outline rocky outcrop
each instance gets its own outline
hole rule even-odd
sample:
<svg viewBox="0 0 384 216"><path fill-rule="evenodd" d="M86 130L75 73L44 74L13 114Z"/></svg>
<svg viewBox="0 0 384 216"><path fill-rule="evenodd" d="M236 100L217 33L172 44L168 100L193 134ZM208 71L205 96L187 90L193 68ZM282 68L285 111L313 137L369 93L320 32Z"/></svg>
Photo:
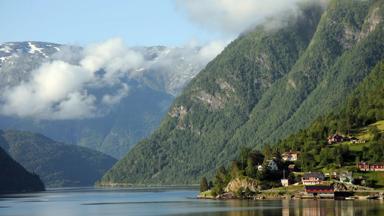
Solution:
<svg viewBox="0 0 384 216"><path fill-rule="evenodd" d="M380 7L376 7L378 8L373 9L368 18L365 22L364 25L363 31L361 32L359 40L366 38L369 34L370 33L376 30L376 28L383 20L383 19L380 13Z"/></svg>
<svg viewBox="0 0 384 216"><path fill-rule="evenodd" d="M337 191L343 192L344 191L358 191L373 190L370 188L357 185L350 184L346 184L339 182L333 182L332 185L334 186L334 190Z"/></svg>
<svg viewBox="0 0 384 216"><path fill-rule="evenodd" d="M201 91L200 91L193 97L196 99L200 101L207 106L212 110L216 110L224 108L225 103L226 101L225 97L224 97L219 94L212 95L203 90Z"/></svg>
<svg viewBox="0 0 384 216"><path fill-rule="evenodd" d="M184 123L185 116L188 114L188 111L186 107L182 105L180 106L173 107L172 111L170 112L169 113L170 116L174 118L178 118L178 122L177 127L179 129L185 129L186 127Z"/></svg>
<svg viewBox="0 0 384 216"><path fill-rule="evenodd" d="M238 177L240 178L236 178L229 182L227 186L224 190L225 192L230 193L228 192L235 193L236 193L240 191L247 191L255 192L259 191L259 183L254 179L247 177Z"/></svg>

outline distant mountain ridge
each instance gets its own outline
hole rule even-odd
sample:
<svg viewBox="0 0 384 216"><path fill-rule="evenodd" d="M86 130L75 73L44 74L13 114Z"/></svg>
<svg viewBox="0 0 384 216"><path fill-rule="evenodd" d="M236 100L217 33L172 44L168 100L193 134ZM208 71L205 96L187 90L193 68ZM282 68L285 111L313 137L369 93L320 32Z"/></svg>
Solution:
<svg viewBox="0 0 384 216"><path fill-rule="evenodd" d="M374 66L384 58L384 1L371 0L365 1L331 0L325 10L319 5L308 3L301 6L302 10L298 19L289 19L282 28L272 31L262 26L242 35L229 46L188 84L180 96L176 98L161 126L148 138L139 143L102 178L100 184L104 185L115 184L186 184L197 183L200 176L212 176L215 169L233 159L241 147L261 148L265 144L271 144L310 125L317 117L338 109L352 91L371 71Z"/></svg>
<svg viewBox="0 0 384 216"><path fill-rule="evenodd" d="M6 151L10 156L24 167L30 172L38 174L47 187L80 186L91 186L110 168L114 165L116 159L102 153L87 148L74 145L70 145L59 143L42 135L22 131L8 130L6 131L0 131L0 147Z"/></svg>
<svg viewBox="0 0 384 216"><path fill-rule="evenodd" d="M178 94L185 84L189 82L203 66L189 59L187 55L196 54L200 48L189 48L188 52L180 48L170 48L161 46L153 47L132 47L135 51L142 54L146 61L151 61L153 66L140 69L141 75L124 81L129 85L129 94L124 98L104 116L89 119L52 121L0 115L0 129L26 130L44 134L56 140L66 143L84 146L106 153L116 158L122 157L137 142L151 133L158 125L169 107L174 96ZM42 63L60 59L76 65L83 48L75 46L70 46L54 43L27 41L25 42L12 42L0 44L0 89L16 85L29 79L31 71L36 70ZM176 59L174 64L169 65L158 61L165 59Z"/></svg>

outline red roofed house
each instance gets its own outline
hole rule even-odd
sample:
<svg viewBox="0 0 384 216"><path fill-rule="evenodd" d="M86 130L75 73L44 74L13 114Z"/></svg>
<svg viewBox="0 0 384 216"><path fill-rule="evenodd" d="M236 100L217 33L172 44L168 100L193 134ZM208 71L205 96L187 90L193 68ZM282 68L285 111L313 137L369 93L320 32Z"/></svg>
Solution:
<svg viewBox="0 0 384 216"><path fill-rule="evenodd" d="M370 164L366 162L360 162L359 164L358 162L358 167L360 171L384 171L384 163Z"/></svg>
<svg viewBox="0 0 384 216"><path fill-rule="evenodd" d="M325 198L333 198L334 196L334 188L333 186L323 185L308 185L310 186L305 186L305 192L314 196L317 196Z"/></svg>

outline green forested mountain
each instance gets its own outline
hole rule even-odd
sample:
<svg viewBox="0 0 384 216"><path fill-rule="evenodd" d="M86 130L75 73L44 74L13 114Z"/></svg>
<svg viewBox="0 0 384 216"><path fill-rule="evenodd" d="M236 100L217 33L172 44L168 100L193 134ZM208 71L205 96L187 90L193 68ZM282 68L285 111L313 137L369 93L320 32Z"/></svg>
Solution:
<svg viewBox="0 0 384 216"><path fill-rule="evenodd" d="M313 120L335 109L339 109L353 89L367 76L372 69L384 56L384 2L377 0L358 1L344 0L332 0L324 11L320 6L304 4L299 17L286 22L278 29L260 26L253 31L244 34L234 41L193 80L175 101L168 114L163 120L160 127L149 138L142 141L109 171L101 180L102 184L118 183L125 184L151 183L166 184L180 184L197 183L200 176L211 174L214 169L228 162L238 154L239 146L260 147L267 143L272 143L310 125Z"/></svg>
<svg viewBox="0 0 384 216"><path fill-rule="evenodd" d="M281 151L294 149L302 152L302 165L304 169L312 170L318 168L334 166L344 166L348 161L354 163L360 161L367 161L373 163L381 163L384 159L384 136L383 132L384 116L384 61L381 61L374 69L354 91L343 105L341 109L319 118L311 124L311 126L292 135L278 143L277 148ZM329 145L327 142L327 136L334 133L356 136L365 142L355 144L347 143L336 145Z"/></svg>
<svg viewBox="0 0 384 216"><path fill-rule="evenodd" d="M9 193L31 192L44 190L44 185L38 176L35 174L30 173L23 167L15 161L0 147L0 194Z"/></svg>
<svg viewBox="0 0 384 216"><path fill-rule="evenodd" d="M74 186L89 186L94 184L117 160L100 152L73 145L68 145L56 142L44 136L28 132L10 130L8 131L0 131L0 147L7 151L9 155L29 171L39 175L44 183L49 187Z"/></svg>

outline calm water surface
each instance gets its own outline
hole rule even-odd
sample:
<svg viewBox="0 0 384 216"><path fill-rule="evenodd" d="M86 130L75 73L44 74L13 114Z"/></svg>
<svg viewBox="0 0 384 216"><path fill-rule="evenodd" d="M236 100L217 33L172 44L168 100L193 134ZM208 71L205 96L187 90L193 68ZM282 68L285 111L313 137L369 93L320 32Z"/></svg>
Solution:
<svg viewBox="0 0 384 216"><path fill-rule="evenodd" d="M172 215L193 216L197 215L208 216L266 216L281 215L285 216L292 215L317 216L319 215L330 216L351 216L355 215L362 216L384 216L384 201L342 201L324 200L318 201L314 200L276 201L225 201L203 200L194 199L197 193L197 190L185 189L126 189L118 190L96 189L58 189L40 193L0 197L0 216L84 216L88 215L97 216L133 216Z"/></svg>

